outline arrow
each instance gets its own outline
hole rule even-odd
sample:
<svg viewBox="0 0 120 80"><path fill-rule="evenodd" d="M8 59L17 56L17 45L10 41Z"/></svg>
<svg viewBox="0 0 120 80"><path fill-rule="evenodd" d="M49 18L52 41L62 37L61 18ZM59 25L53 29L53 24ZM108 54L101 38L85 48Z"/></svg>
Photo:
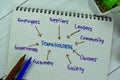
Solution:
<svg viewBox="0 0 120 80"><path fill-rule="evenodd" d="M36 46L36 45L39 46L39 43L37 41L35 44L29 45L29 47Z"/></svg>
<svg viewBox="0 0 120 80"><path fill-rule="evenodd" d="M60 24L58 27L58 38L60 41L61 36L60 38Z"/></svg>
<svg viewBox="0 0 120 80"><path fill-rule="evenodd" d="M39 35L41 38L42 34L42 32L41 34L35 25L35 27L38 33L38 37Z"/></svg>
<svg viewBox="0 0 120 80"><path fill-rule="evenodd" d="M67 38L69 38L73 35L79 32L81 30L77 30L79 31L76 31L72 33L69 35L67 35Z"/></svg>
<svg viewBox="0 0 120 80"><path fill-rule="evenodd" d="M77 42L76 40L75 44L77 47L77 45L85 42L86 41Z"/></svg>
<svg viewBox="0 0 120 80"><path fill-rule="evenodd" d="M76 50L73 50L73 53L75 53L79 56L81 55L77 53L79 52L76 52Z"/></svg>
<svg viewBox="0 0 120 80"><path fill-rule="evenodd" d="M66 56L70 64L72 64L70 58L69 59L69 54L66 54Z"/></svg>
<svg viewBox="0 0 120 80"><path fill-rule="evenodd" d="M49 56L49 55L51 52L51 50L48 50L47 57L47 61Z"/></svg>

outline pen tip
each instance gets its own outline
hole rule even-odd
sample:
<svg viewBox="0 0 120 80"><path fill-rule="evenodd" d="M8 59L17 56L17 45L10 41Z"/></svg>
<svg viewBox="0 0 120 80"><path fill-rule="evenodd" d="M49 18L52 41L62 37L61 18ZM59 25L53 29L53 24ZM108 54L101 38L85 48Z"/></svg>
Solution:
<svg viewBox="0 0 120 80"><path fill-rule="evenodd" d="M27 55L25 54L23 57L25 57Z"/></svg>
<svg viewBox="0 0 120 80"><path fill-rule="evenodd" d="M27 60L30 61L31 61L32 57L31 57Z"/></svg>
<svg viewBox="0 0 120 80"><path fill-rule="evenodd" d="M29 58L32 59L32 57Z"/></svg>

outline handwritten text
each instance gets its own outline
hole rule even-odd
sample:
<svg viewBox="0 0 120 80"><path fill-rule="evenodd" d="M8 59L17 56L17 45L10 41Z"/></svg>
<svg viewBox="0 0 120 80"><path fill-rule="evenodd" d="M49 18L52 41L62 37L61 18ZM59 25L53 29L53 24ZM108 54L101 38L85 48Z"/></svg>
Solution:
<svg viewBox="0 0 120 80"><path fill-rule="evenodd" d="M54 42L47 42L43 40L41 41L42 45L42 46L53 47L59 48L68 49L72 50L73 49L73 45L66 44Z"/></svg>
<svg viewBox="0 0 120 80"><path fill-rule="evenodd" d="M76 24L74 25L75 29L85 30L90 32L93 31L92 27L83 25L78 25Z"/></svg>
<svg viewBox="0 0 120 80"><path fill-rule="evenodd" d="M15 50L26 51L38 52L38 49L36 48L32 48L23 46L19 46L15 45Z"/></svg>
<svg viewBox="0 0 120 80"><path fill-rule="evenodd" d="M68 24L69 22L69 20L65 20L61 18L54 18L50 17L50 21L56 23Z"/></svg>
<svg viewBox="0 0 120 80"><path fill-rule="evenodd" d="M84 71L84 68L76 66L71 66L69 63L67 66L68 71L69 70L74 71L78 71L82 73L84 73L85 69Z"/></svg>
<svg viewBox="0 0 120 80"><path fill-rule="evenodd" d="M38 60L38 62L35 58L33 61L33 63L34 63L38 65L46 65L53 66L54 62L48 61L42 61Z"/></svg>
<svg viewBox="0 0 120 80"><path fill-rule="evenodd" d="M40 20L30 20L26 18L27 19L18 18L18 22L23 23L34 25L35 24L40 24Z"/></svg>
<svg viewBox="0 0 120 80"><path fill-rule="evenodd" d="M101 44L104 44L104 39L103 39L99 37L96 38L88 37L82 35L81 34L80 39L83 40L94 42Z"/></svg>
<svg viewBox="0 0 120 80"><path fill-rule="evenodd" d="M97 62L97 58L93 58L84 56L85 55L80 55L80 60L86 61Z"/></svg>

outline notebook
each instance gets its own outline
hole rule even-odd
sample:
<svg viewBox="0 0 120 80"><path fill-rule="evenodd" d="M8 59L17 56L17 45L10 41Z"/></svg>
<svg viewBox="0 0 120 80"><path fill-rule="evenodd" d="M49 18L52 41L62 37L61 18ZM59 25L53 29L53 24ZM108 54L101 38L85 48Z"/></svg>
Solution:
<svg viewBox="0 0 120 80"><path fill-rule="evenodd" d="M28 70L24 76L24 79L31 80L107 80L107 76L109 67L109 63L111 50L112 37L113 29L113 19L110 17L92 14L81 13L75 12L59 11L46 9L32 8L22 7L17 7L15 11L14 9L13 16L11 27L10 42L9 46L8 71L9 72L16 63L20 57L22 57L25 53L28 57L32 57L32 62Z"/></svg>

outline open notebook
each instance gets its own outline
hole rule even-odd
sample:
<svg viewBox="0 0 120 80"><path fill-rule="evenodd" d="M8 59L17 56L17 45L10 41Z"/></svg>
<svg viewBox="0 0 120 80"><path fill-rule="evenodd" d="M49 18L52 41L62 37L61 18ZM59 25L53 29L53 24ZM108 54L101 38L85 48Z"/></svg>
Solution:
<svg viewBox="0 0 120 80"><path fill-rule="evenodd" d="M11 70L14 65L15 65L19 58L25 54L29 57L32 57L32 63L29 69L24 76L25 79L30 80L107 80L107 75L109 67L109 63L110 57L111 47L113 28L113 21L111 17L102 16L90 14L86 14L70 12L58 11L53 10L41 9L17 7L13 14L13 15L10 40L9 48L8 69Z"/></svg>

